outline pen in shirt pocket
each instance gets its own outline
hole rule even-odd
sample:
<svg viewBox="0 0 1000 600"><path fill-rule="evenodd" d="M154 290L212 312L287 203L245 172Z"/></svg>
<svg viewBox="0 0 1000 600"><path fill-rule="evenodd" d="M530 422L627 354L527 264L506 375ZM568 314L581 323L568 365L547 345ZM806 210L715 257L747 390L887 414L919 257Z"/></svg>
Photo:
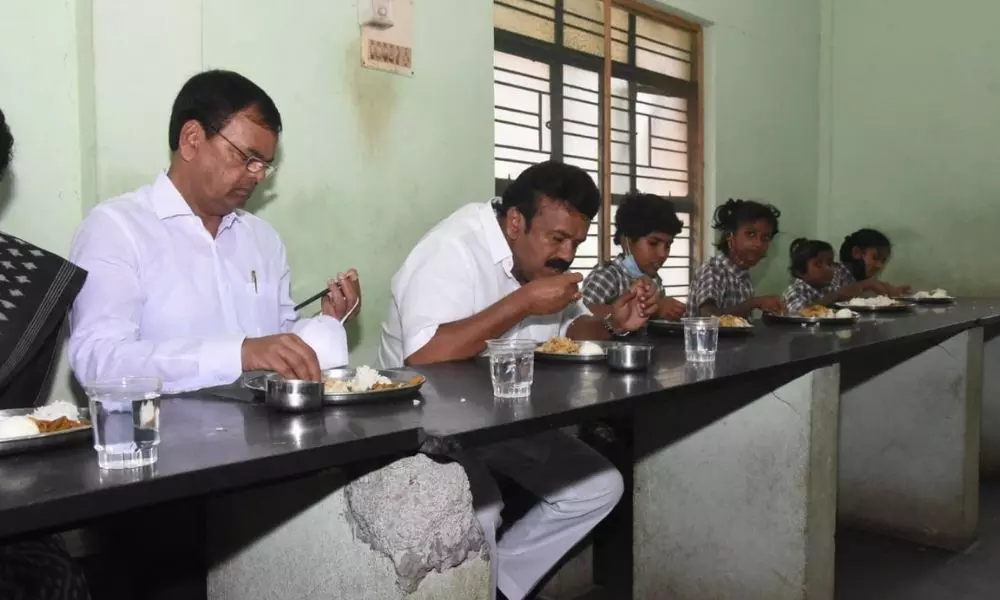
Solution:
<svg viewBox="0 0 1000 600"><path fill-rule="evenodd" d="M251 270L251 278L254 288L255 295L259 293L258 286L258 282L256 272L255 270Z"/></svg>

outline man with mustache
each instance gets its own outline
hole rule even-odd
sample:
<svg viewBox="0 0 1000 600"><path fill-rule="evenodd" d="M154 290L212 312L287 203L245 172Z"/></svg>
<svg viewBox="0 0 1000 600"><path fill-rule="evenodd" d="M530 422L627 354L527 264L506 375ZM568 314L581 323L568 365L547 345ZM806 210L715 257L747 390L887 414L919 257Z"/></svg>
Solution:
<svg viewBox="0 0 1000 600"><path fill-rule="evenodd" d="M647 319L634 289L622 295L601 318L593 316L580 301L580 274L566 273L601 204L601 195L588 173L576 167L549 161L529 167L494 202L465 205L432 229L416 246L392 280L389 313L383 326L378 361L383 368L468 359L484 351L487 340L501 337L544 341L559 334L578 340L601 340L625 335L643 326ZM508 600L523 599L559 560L613 509L623 491L621 476L602 456L582 442L558 430L465 452L460 458L468 473L479 519L490 547L494 581ZM496 542L502 500L488 469L499 471L539 497L540 501Z"/></svg>
<svg viewBox="0 0 1000 600"><path fill-rule="evenodd" d="M272 370L290 378L320 380L322 368L346 363L346 335L339 321L360 298L359 278L353 269L331 281L318 317L299 320L290 297L290 275L284 247L274 228L243 209L253 190L271 173L282 121L274 101L252 81L234 72L214 70L195 75L182 87L174 103L169 126L170 166L153 184L96 206L78 229L71 248L71 260L90 273L72 308L69 359L77 378L83 383L129 376L155 376L163 379L165 391L176 392L232 383L246 370Z"/></svg>

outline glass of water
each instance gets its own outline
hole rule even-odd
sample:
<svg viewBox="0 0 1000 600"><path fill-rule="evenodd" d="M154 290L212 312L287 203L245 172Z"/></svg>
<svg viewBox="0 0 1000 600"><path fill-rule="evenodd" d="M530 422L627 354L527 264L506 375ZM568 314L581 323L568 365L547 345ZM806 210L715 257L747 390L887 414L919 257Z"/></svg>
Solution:
<svg viewBox="0 0 1000 600"><path fill-rule="evenodd" d="M153 465L157 460L157 447L160 441L159 430L160 417L159 400L162 383L158 377L125 377L96 383L86 387L94 437L94 447L97 452L99 466L103 469L126 469Z"/></svg>
<svg viewBox="0 0 1000 600"><path fill-rule="evenodd" d="M717 350L719 327L719 321L717 317L689 317L681 319L684 329L684 335L686 359L689 362L699 362L714 361Z"/></svg>
<svg viewBox="0 0 1000 600"><path fill-rule="evenodd" d="M500 398L519 398L529 396L533 379L534 353L538 343L528 340L522 340L500 339L487 341L489 355L494 396Z"/></svg>

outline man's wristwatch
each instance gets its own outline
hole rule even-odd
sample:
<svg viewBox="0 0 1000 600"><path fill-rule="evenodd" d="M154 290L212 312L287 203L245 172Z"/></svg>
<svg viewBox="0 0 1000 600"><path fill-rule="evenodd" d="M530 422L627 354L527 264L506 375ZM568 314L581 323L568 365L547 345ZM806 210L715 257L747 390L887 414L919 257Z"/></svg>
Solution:
<svg viewBox="0 0 1000 600"><path fill-rule="evenodd" d="M616 330L612 322L612 316L610 313L604 317L603 322L604 327L608 333L615 337L624 337L628 336L631 332L627 330Z"/></svg>

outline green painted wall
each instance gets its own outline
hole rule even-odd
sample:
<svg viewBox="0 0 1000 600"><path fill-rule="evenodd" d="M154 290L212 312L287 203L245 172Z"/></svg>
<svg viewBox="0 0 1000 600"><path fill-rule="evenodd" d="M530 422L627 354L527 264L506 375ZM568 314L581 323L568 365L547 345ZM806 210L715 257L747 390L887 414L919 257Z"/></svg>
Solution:
<svg viewBox="0 0 1000 600"><path fill-rule="evenodd" d="M819 230L832 241L839 242L846 233L868 224L885 230L896 246L886 277L920 287L939 286L962 295L1000 295L1000 255L988 249L1000 222L996 208L1000 171L996 166L1000 124L1000 50L1000 3L990 0L953 0L946 5L928 0L823 0L823 107Z"/></svg>
<svg viewBox="0 0 1000 600"><path fill-rule="evenodd" d="M661 3L675 12L705 24L706 84L706 212L732 196L772 202L782 210L781 231L767 260L752 273L760 291L779 293L787 284L787 246L794 237L815 234L817 214L816 193L817 186L820 7L818 0L667 0Z"/></svg>

